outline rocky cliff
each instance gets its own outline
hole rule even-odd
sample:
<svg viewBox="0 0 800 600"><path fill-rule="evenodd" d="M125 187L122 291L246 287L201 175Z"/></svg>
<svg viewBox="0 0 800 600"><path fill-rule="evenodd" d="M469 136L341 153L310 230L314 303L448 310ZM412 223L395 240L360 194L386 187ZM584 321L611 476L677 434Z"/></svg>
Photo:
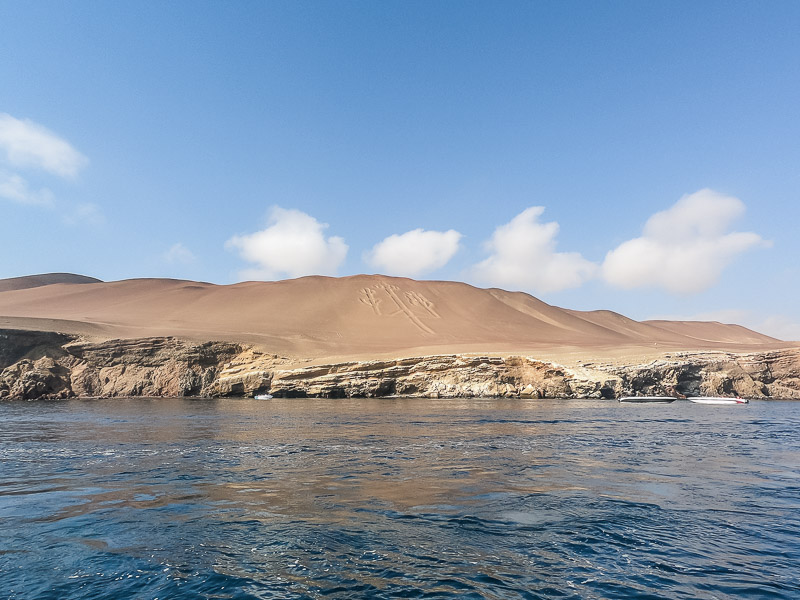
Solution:
<svg viewBox="0 0 800 600"><path fill-rule="evenodd" d="M521 356L503 357L464 355L444 355L306 366L243 344L220 342L193 343L170 337L117 340L93 343L64 334L0 329L0 399L150 396L246 396L263 393L286 397L369 397L402 396L452 397L615 398L624 395L666 395L675 391L688 395L738 395L754 398L800 398L800 348L743 354L720 352L687 352L667 354L659 360L643 364L582 363L569 367Z"/></svg>

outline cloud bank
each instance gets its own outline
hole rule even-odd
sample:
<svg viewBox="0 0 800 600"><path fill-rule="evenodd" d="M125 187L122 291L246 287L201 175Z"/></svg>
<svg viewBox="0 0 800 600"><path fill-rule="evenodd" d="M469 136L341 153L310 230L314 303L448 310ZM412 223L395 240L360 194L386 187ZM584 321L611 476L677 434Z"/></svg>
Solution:
<svg viewBox="0 0 800 600"><path fill-rule="evenodd" d="M585 259L578 253L555 252L559 224L555 222L540 223L538 219L544 213L544 207L538 206L526 209L506 224L499 226L485 246L490 256L473 267L472 274L480 282L511 289L524 289L540 293L553 292L580 286L597 273L597 265Z"/></svg>
<svg viewBox="0 0 800 600"><path fill-rule="evenodd" d="M73 178L88 163L88 159L75 149L65 140L37 123L26 119L20 120L6 113L0 113L0 149L5 155L6 162L14 167L39 169L64 178Z"/></svg>
<svg viewBox="0 0 800 600"><path fill-rule="evenodd" d="M747 232L729 232L731 223L745 212L744 204L738 198L723 195L708 188L683 197L669 209L655 214L645 223L642 236L625 242L607 254L602 266L602 277L612 285L625 289L641 287L654 287L680 294L696 293L709 288L717 282L722 272L737 255L756 246L768 244L758 234Z"/></svg>
<svg viewBox="0 0 800 600"><path fill-rule="evenodd" d="M66 141L35 122L28 120L20 120L6 113L0 113L0 168L0 198L20 204L46 206L52 206L54 202L54 194L47 188L34 189L18 170L30 169L45 172L62 178L73 179L89 161Z"/></svg>
<svg viewBox="0 0 800 600"><path fill-rule="evenodd" d="M337 270L346 257L348 247L342 238L333 236L326 238L324 232L328 225L319 222L311 216L298 210L273 207L270 211L267 228L250 234L232 236L226 243L227 248L237 250L243 259L257 266L241 271L240 276L246 279L276 279L284 277L298 277L308 275L336 275Z"/></svg>
<svg viewBox="0 0 800 600"><path fill-rule="evenodd" d="M454 230L450 230L443 232L419 229L412 230L402 234L395 234L386 238L377 244L364 256L367 263L385 274L410 277L416 277L442 267L449 262L459 249L460 241L462 234Z"/></svg>
<svg viewBox="0 0 800 600"><path fill-rule="evenodd" d="M49 189L44 188L37 190L32 189L27 181L18 174L4 171L0 171L0 197L20 204L37 205L52 205L54 196Z"/></svg>

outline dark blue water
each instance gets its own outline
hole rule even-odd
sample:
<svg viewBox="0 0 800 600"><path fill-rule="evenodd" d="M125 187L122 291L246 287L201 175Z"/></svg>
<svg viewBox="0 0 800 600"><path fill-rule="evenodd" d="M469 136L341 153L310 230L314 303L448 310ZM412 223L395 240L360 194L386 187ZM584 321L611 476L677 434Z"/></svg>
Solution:
<svg viewBox="0 0 800 600"><path fill-rule="evenodd" d="M407 400L133 400L0 403L0 598L140 598L144 599L249 598L800 598L800 402L753 402L747 406L630 405L607 401Z"/></svg>

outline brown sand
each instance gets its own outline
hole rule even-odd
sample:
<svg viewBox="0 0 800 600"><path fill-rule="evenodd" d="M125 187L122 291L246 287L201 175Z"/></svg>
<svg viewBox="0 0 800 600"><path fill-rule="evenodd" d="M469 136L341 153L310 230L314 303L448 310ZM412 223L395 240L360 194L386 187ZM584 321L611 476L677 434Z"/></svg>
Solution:
<svg viewBox="0 0 800 600"><path fill-rule="evenodd" d="M611 311L574 311L551 306L527 294L496 289L480 289L458 282L419 281L376 275L362 275L340 278L314 276L275 282L247 282L226 286L169 279L136 279L104 283L79 276L55 275L0 280L0 327L51 330L83 335L95 339L128 338L169 335L194 340L229 340L255 344L275 354L318 361L333 358L362 359L452 353L531 354L565 362L602 358L615 361L656 356L675 350L712 350L751 351L793 346L736 325L707 322L634 321Z"/></svg>
<svg viewBox="0 0 800 600"><path fill-rule="evenodd" d="M102 281L95 278L66 273L51 273L45 274L3 279L0 279L0 292L37 287L59 283L77 284L86 283L98 283Z"/></svg>

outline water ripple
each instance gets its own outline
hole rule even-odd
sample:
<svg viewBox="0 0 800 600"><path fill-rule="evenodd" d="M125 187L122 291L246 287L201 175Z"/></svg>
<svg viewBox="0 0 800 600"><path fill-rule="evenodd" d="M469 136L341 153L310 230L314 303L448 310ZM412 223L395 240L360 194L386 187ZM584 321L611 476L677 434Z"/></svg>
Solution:
<svg viewBox="0 0 800 600"><path fill-rule="evenodd" d="M800 528L800 402L754 402L741 410L703 411L681 402L644 411L603 401L442 401L166 400L139 400L0 403L0 520L0 596L12 599L43 598L342 598L566 598L768 598L800 598Z"/></svg>

